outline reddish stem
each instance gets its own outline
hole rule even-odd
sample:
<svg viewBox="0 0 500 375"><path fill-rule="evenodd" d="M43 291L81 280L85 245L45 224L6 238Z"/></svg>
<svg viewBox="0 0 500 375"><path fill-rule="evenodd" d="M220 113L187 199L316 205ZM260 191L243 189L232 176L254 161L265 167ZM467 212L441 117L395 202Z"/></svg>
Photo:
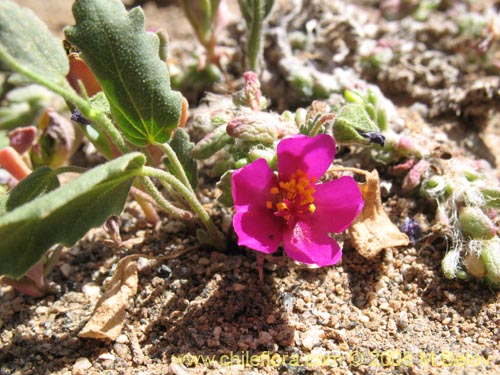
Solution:
<svg viewBox="0 0 500 375"><path fill-rule="evenodd" d="M15 178L20 181L27 177L31 172L30 168L26 165L17 151L13 147L8 146L0 150L0 166L6 170Z"/></svg>

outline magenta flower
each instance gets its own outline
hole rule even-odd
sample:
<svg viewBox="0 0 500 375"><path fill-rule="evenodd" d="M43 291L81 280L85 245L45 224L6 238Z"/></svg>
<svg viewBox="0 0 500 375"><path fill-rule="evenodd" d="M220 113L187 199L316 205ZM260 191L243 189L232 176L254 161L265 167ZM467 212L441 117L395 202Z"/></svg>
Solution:
<svg viewBox="0 0 500 375"><path fill-rule="evenodd" d="M335 143L332 137L323 134L312 137L300 135L282 140L277 146L278 166L278 176L273 172L264 159L259 159L234 172L232 178L232 193L236 212L233 221L234 228L238 237L238 244L267 254L275 252L282 243L288 257L300 262L322 266L332 265L340 260L342 252L336 241L330 237L329 233L336 233L344 231L362 210L364 203L359 189L353 178L348 176L322 183L318 181L331 165L335 155Z"/></svg>

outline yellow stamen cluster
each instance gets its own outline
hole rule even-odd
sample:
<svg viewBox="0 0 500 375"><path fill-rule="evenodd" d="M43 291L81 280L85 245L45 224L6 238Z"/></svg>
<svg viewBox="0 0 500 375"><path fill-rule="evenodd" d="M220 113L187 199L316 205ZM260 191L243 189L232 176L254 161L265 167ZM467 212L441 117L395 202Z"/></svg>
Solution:
<svg viewBox="0 0 500 375"><path fill-rule="evenodd" d="M272 195L276 197L278 201L275 205L278 214L288 220L289 220L292 215L308 213L314 213L316 209L314 202L314 197L315 189L314 184L317 180L313 177L309 177L306 173L301 170L298 170L291 175L288 181L279 181L279 187L273 187L270 191ZM270 201L266 201L266 207L272 209L274 204Z"/></svg>

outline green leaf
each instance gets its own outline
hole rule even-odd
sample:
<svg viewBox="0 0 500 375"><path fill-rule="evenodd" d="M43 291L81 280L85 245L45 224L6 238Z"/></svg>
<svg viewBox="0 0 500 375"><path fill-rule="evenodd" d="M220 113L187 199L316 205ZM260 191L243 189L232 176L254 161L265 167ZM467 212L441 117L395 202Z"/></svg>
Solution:
<svg viewBox="0 0 500 375"><path fill-rule="evenodd" d="M230 207L234 206L234 202L232 196L231 180L232 178L233 170L227 170L221 177L219 181L215 186L222 191L221 195L216 199L226 207Z"/></svg>
<svg viewBox="0 0 500 375"><path fill-rule="evenodd" d="M212 132L208 134L196 144L192 152L192 156L196 159L201 160L208 158L221 149L227 145L233 142L233 139L227 134L226 129L226 123L218 127Z"/></svg>
<svg viewBox="0 0 500 375"><path fill-rule="evenodd" d="M485 205L488 207L499 209L500 207L500 189L498 188L486 188L481 191L483 195L485 201Z"/></svg>
<svg viewBox="0 0 500 375"><path fill-rule="evenodd" d="M4 187L0 185L0 216L4 215L7 211L7 206L8 194L3 191Z"/></svg>
<svg viewBox="0 0 500 375"><path fill-rule="evenodd" d="M362 144L366 145L371 143L384 144L385 138L381 135L380 130L374 121L369 116L364 106L356 103L349 103L343 106L336 116L333 128L333 134L336 141L341 144Z"/></svg>
<svg viewBox="0 0 500 375"><path fill-rule="evenodd" d="M171 147L177 156L182 166L191 186L194 188L197 186L198 180L198 169L196 160L192 157L192 151L194 147L194 143L190 141L189 135L182 129L180 128L176 130L176 131L171 141L169 142ZM169 166L168 158L167 160L165 157L164 161L165 165L169 168L171 173L176 174Z"/></svg>
<svg viewBox="0 0 500 375"><path fill-rule="evenodd" d="M168 140L173 129L178 125L181 115L181 94L171 90L168 69L164 61L160 59L160 43L158 35L144 31L144 13L138 6L128 13L120 0L77 0L73 6L73 12L77 25L65 28L65 34L68 41L79 49L82 57L95 75L102 87L109 101L114 119L128 140L138 146L143 146L149 143L164 143Z"/></svg>
<svg viewBox="0 0 500 375"><path fill-rule="evenodd" d="M60 185L57 176L50 167L40 167L24 179L12 190L7 194L6 209L7 212L11 211L20 206L31 201L37 197L41 196L59 187Z"/></svg>
<svg viewBox="0 0 500 375"><path fill-rule="evenodd" d="M9 68L15 71L20 71L24 74L27 72L34 76L59 86L69 86L65 77L69 70L69 63L64 49L60 40L52 36L47 27L30 9L22 8L9 0L1 0L0 5L0 66Z"/></svg>
<svg viewBox="0 0 500 375"><path fill-rule="evenodd" d="M90 170L74 180L46 194L16 208L0 217L0 273L14 277L20 277L33 265L40 260L47 250L55 244L60 243L68 247L72 246L92 228L102 225L110 215L119 214L123 208L132 182L135 176L139 175L145 160L144 156L139 153L131 153Z"/></svg>

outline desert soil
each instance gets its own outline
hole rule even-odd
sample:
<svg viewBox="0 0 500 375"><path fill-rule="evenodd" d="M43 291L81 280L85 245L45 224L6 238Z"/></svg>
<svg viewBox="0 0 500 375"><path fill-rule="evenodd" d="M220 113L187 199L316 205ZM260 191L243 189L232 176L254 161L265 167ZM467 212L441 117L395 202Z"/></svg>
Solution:
<svg viewBox="0 0 500 375"><path fill-rule="evenodd" d="M397 187L383 193L384 208L398 226L407 217L418 218L425 232L410 246L384 249L376 259L366 260L353 249L346 236L341 264L320 269L302 267L275 256L275 262L266 262L263 282L258 279L254 252L233 247L224 254L198 246L192 226L163 217L160 225L150 226L135 203L129 203L120 218L122 240L135 239L133 247L115 249L103 229L94 229L74 247L65 250L50 277L55 291L42 298L29 297L3 285L0 289L0 374L177 374L447 374L500 374L500 295L478 281L446 280L439 265L446 251L446 242L437 234L432 235L433 206L410 194L400 194L400 180L380 170L382 180ZM270 24L275 27L302 27L310 16L324 30L331 26L328 43L314 52L319 54L317 69L332 73L331 61L357 79L377 84L393 102L407 126L440 144L435 153L488 160L497 174L500 124L498 71L493 74L477 65L469 65L450 34L447 9L435 11L421 23L409 16L389 22L380 17L380 1L303 1L307 10L294 13L293 2L281 2ZM118 261L129 253L159 256L185 250L185 254L161 264L139 262L139 292L129 301L123 333L113 342L79 337ZM400 64L388 64L375 73L361 64L355 54L362 50L349 43L349 17L356 15L356 23L378 30L367 35L397 44L410 43ZM169 33L173 50L195 48L193 35L179 8L169 1L144 3L148 28L160 27ZM62 27L72 23L71 0L15 0L19 4L32 8L49 26L54 35L62 36ZM217 205L210 173L201 172L207 176L200 192L204 203L220 217L219 224L227 229L231 214ZM272 35L266 38L266 55L271 65L279 44ZM474 117L473 109L478 106L491 113L485 118ZM279 111L302 103L289 103L273 99ZM495 2L484 1L472 6L481 13ZM473 90L491 94L475 99ZM237 5L229 2L238 22ZM286 14L291 20L285 26L280 22ZM278 84L274 98L283 97ZM279 76L284 72L270 69Z"/></svg>

